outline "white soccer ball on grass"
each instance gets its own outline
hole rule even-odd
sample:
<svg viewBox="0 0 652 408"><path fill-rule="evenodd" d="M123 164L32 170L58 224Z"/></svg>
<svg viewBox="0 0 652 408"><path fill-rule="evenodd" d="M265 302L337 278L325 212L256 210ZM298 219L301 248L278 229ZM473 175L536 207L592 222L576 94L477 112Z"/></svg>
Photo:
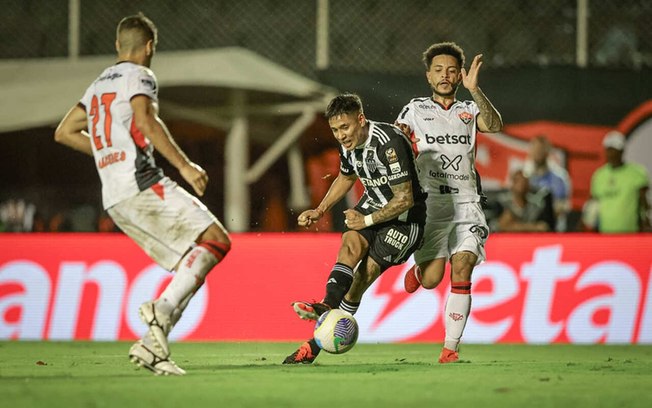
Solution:
<svg viewBox="0 0 652 408"><path fill-rule="evenodd" d="M341 354L350 350L357 342L359 330L358 325L353 315L340 309L332 309L321 315L316 324L314 332L314 338L319 347L326 352L334 354Z"/></svg>

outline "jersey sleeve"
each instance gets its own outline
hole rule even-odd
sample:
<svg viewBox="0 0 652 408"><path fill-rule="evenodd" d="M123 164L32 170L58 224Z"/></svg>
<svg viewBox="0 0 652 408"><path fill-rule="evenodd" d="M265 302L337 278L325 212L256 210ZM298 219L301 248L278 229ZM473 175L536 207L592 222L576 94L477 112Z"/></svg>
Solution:
<svg viewBox="0 0 652 408"><path fill-rule="evenodd" d="M399 114L395 122L399 124L404 124L410 126L411 129L414 129L414 107L412 102L405 105Z"/></svg>
<svg viewBox="0 0 652 408"><path fill-rule="evenodd" d="M158 101L158 89L157 80L152 71L146 68L138 70L131 74L128 80L127 93L126 98L130 101L134 96L143 95L147 96L154 101Z"/></svg>
<svg viewBox="0 0 652 408"><path fill-rule="evenodd" d="M346 157L345 152L343 147L339 147L340 163L340 172L345 175L348 176L355 174L355 170Z"/></svg>
<svg viewBox="0 0 652 408"><path fill-rule="evenodd" d="M379 160L388 168L388 181L390 185L397 185L411 180L416 176L416 169L410 144L402 134L399 129L395 129L397 136L392 138L378 150L378 154Z"/></svg>
<svg viewBox="0 0 652 408"><path fill-rule="evenodd" d="M91 86L87 88L84 94L80 100L79 99L79 104L83 105L84 109L88 112L88 109L90 106L93 93L93 87L91 84Z"/></svg>

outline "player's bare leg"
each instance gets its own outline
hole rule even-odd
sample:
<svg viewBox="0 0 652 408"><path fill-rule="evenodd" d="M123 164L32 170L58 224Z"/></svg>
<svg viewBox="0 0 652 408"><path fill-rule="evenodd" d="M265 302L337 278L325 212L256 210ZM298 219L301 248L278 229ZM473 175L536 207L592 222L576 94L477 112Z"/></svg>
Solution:
<svg viewBox="0 0 652 408"><path fill-rule="evenodd" d="M438 286L443 278L445 270L446 260L445 258L440 258L424 262L418 265L415 265L407 271L404 280L404 285L406 292L411 293L415 292L418 288L422 286L427 289L432 289Z"/></svg>
<svg viewBox="0 0 652 408"><path fill-rule="evenodd" d="M363 295L366 291L380 275L383 271L380 265L370 257L366 257L354 276L352 284L349 290L340 304L339 308L352 314L356 313L361 301Z"/></svg>

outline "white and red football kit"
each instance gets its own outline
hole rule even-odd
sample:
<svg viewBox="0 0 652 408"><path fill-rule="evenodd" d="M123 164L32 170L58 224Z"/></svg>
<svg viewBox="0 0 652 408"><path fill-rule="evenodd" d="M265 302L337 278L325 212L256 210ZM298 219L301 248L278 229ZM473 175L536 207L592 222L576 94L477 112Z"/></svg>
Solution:
<svg viewBox="0 0 652 408"><path fill-rule="evenodd" d="M429 97L412 99L401 111L395 122L409 126L413 133L413 138L420 183L423 189L428 193L426 230L423 247L415 253L415 259L418 264L429 260L441 258L449 259L454 254L461 251L469 251L478 255L478 263L485 259L484 246L489 231L480 203L481 198L475 166L476 137L477 133L476 121L479 110L476 103L472 101L456 101L447 109Z"/></svg>
<svg viewBox="0 0 652 408"><path fill-rule="evenodd" d="M158 99L158 87L156 78L149 68L129 62L121 62L106 69L89 87L80 101L87 113L88 126L95 163L101 180L103 205L118 227L144 249L149 256L165 269L172 270L196 240L212 223L220 223L201 202L164 175L162 169L155 164L151 142L136 128L130 103L132 98L138 95L145 95L156 103Z"/></svg>

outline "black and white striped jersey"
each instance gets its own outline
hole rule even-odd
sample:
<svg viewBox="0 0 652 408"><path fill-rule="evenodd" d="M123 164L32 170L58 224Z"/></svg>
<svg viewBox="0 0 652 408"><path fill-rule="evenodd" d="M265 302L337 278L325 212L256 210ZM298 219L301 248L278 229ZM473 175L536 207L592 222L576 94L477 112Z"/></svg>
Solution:
<svg viewBox="0 0 652 408"><path fill-rule="evenodd" d="M365 143L351 151L347 151L344 147L340 146L340 172L345 175L356 174L364 187L364 193L354 209L365 215L378 210L385 206L393 197L391 186L411 181L414 206L397 217L397 221L424 223L426 215L425 200L427 196L423 191L419 183L413 152L410 143L400 130L394 126L386 123L369 121L369 136Z"/></svg>

